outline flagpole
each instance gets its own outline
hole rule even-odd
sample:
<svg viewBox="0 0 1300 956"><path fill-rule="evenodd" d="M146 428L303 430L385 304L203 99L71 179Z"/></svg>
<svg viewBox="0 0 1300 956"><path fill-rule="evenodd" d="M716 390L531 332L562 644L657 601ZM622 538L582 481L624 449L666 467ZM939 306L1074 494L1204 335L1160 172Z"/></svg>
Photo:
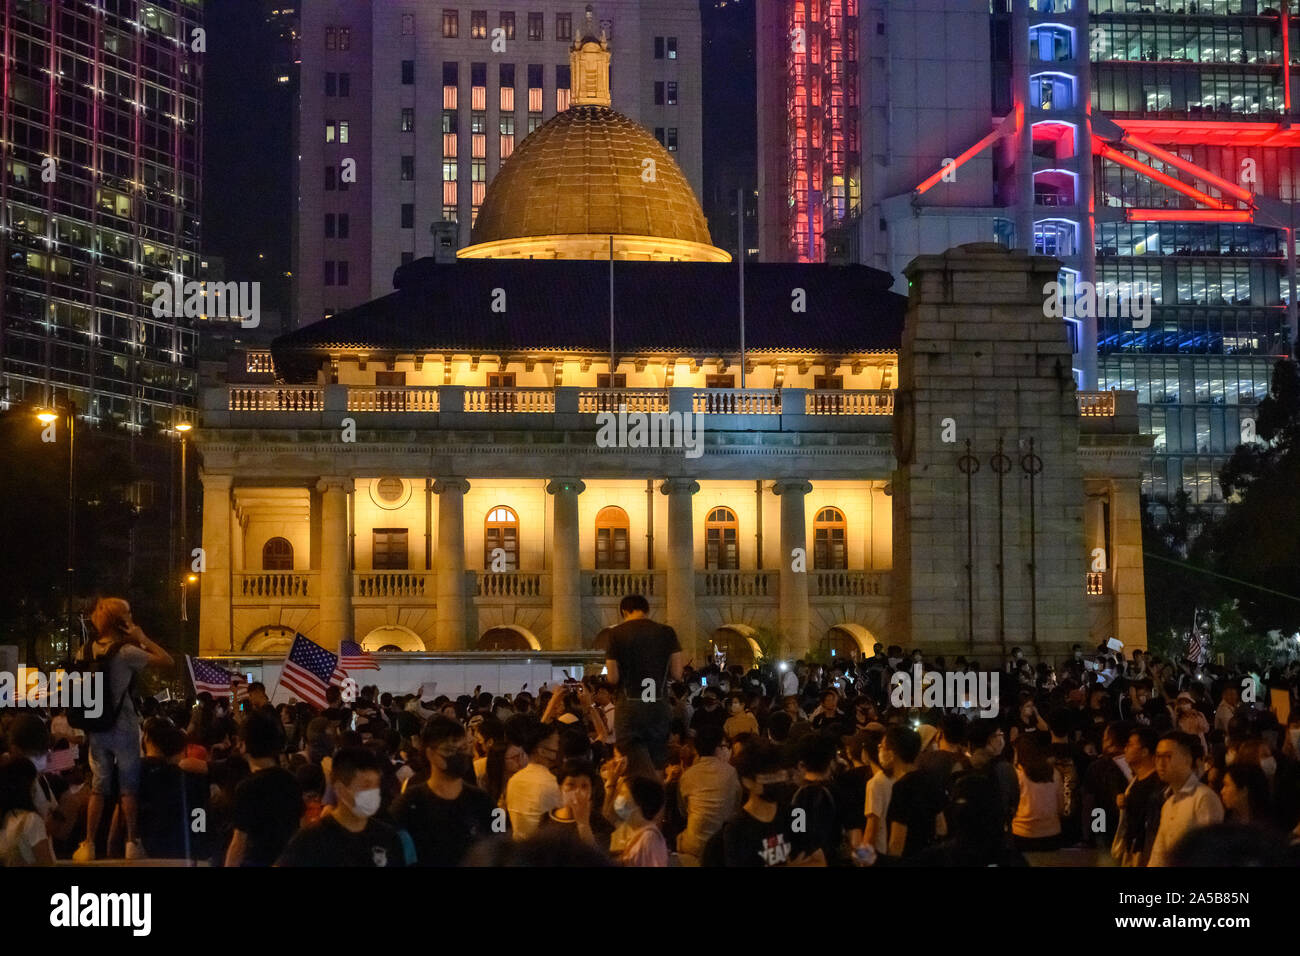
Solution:
<svg viewBox="0 0 1300 956"><path fill-rule="evenodd" d="M744 229L744 189L737 189L738 246L739 266L739 306L740 328L740 384L743 390L746 385L746 354L745 331L745 291L744 274L745 252Z"/></svg>
<svg viewBox="0 0 1300 956"><path fill-rule="evenodd" d="M614 238L612 233L609 238L609 311L610 333L610 387L613 388L615 383L614 376L616 372L615 363L615 303L614 280Z"/></svg>

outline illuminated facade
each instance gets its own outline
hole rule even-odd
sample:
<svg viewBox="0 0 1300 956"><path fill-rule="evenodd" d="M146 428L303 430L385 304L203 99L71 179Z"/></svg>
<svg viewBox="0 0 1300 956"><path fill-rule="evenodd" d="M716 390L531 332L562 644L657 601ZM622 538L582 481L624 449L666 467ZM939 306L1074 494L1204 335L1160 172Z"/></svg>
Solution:
<svg viewBox="0 0 1300 956"><path fill-rule="evenodd" d="M862 177L858 0L782 0L757 7L759 99L759 172L761 255L766 261L825 262L827 231L842 224L860 209Z"/></svg>
<svg viewBox="0 0 1300 956"><path fill-rule="evenodd" d="M0 182L0 353L3 357L3 400L45 403L71 398L80 413L92 420L115 420L136 428L174 425L177 407L193 406L197 390L197 333L192 319L155 317L151 306L154 283L199 278L201 165L202 15L198 0L128 0L111 6L2 0L0 10L5 75L0 100L0 139L5 170Z"/></svg>
<svg viewBox="0 0 1300 956"><path fill-rule="evenodd" d="M918 259L908 267L909 299L889 291L894 278L870 267L764 262L745 269L743 334L738 320L739 266L704 255L673 261L591 261L578 233L547 262L509 255L417 260L398 269L391 294L287 335L246 361L250 375L207 391L195 441L204 458L201 647L205 655L274 658L299 631L330 648L351 637L373 652L592 651L624 595L641 592L699 662L715 647L744 664L762 648L786 656L870 651L877 640L997 657L1015 643L1045 654L1113 636L1140 648L1146 639L1137 484L1149 442L1139 435L1133 394L1076 393L1069 371L1070 346L1057 320L1044 316L1037 287L1060 263L984 243ZM589 170L590 123L558 123L533 135L558 142L551 161L518 166L541 182L604 174L608 185L561 195L571 209L546 214L528 235L530 183L501 179L491 242L553 241L563 214L588 223L635 216L645 197L621 189L619 168ZM620 137L622 120L607 110L588 118ZM641 167L638 157L613 152L597 160ZM679 226L663 221L643 229L643 242ZM603 43L574 51L603 62Z"/></svg>

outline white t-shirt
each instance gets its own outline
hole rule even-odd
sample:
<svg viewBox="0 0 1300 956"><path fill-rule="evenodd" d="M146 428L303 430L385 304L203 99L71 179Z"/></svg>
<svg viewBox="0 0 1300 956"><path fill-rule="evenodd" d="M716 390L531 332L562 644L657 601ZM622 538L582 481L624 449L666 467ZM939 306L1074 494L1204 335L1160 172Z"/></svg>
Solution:
<svg viewBox="0 0 1300 956"><path fill-rule="evenodd" d="M893 779L884 772L877 772L867 780L864 816L874 815L879 819L873 846L879 854L888 854L888 835L889 827L887 815L892 792Z"/></svg>
<svg viewBox="0 0 1300 956"><path fill-rule="evenodd" d="M543 817L551 811L560 808L563 803L562 792L554 774L540 763L530 763L510 777L506 790L506 806L514 839L519 840L527 839L536 833Z"/></svg>
<svg viewBox="0 0 1300 956"><path fill-rule="evenodd" d="M36 864L35 848L49 838L44 823L39 815L30 811L14 810L5 815L0 832L0 865L7 867L20 866L30 866Z"/></svg>

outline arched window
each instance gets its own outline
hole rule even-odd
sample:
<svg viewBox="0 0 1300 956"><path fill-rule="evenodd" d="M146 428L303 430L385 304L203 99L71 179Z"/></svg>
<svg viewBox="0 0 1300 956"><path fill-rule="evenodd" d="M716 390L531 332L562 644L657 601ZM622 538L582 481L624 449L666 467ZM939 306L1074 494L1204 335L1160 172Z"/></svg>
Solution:
<svg viewBox="0 0 1300 956"><path fill-rule="evenodd" d="M824 508L819 511L814 522L814 559L813 566L815 570L847 570L847 553L846 540L847 524L843 512L836 508Z"/></svg>
<svg viewBox="0 0 1300 956"><path fill-rule="evenodd" d="M262 550L262 567L264 571L293 571L293 548L290 542L282 537L273 537L266 542Z"/></svg>
<svg viewBox="0 0 1300 956"><path fill-rule="evenodd" d="M614 506L608 506L600 510L596 517L596 526L595 570L630 570L629 528L630 524L627 513L621 508Z"/></svg>
<svg viewBox="0 0 1300 956"><path fill-rule="evenodd" d="M519 522L516 513L508 507L498 506L490 511L485 521L484 540L484 569L491 571L494 567L493 559L495 550L500 549L504 554L504 571L517 571L519 567ZM502 569L502 565L497 565L497 569Z"/></svg>
<svg viewBox="0 0 1300 956"><path fill-rule="evenodd" d="M738 535L738 520L733 510L723 507L718 507L709 512L706 521L706 570L739 570Z"/></svg>

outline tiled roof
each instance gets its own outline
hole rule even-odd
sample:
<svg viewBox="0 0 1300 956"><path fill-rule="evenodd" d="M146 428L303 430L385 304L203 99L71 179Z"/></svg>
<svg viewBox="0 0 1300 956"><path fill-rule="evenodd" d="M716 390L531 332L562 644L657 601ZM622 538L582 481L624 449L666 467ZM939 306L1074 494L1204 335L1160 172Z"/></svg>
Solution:
<svg viewBox="0 0 1300 956"><path fill-rule="evenodd" d="M426 258L397 270L394 293L282 336L272 345L277 368L284 374L313 374L321 353L358 350L405 353L451 351L472 352L573 351L603 354L610 349L609 270L608 262L487 259L440 264ZM869 267L798 264L750 264L746 266L746 348L752 352L855 353L897 350L901 341L906 298L889 291L891 276ZM619 353L669 353L706 356L731 354L739 351L738 283L737 264L621 261L614 265L614 346ZM805 311L795 312L792 305L804 297ZM504 300L504 311L494 312L492 303Z"/></svg>

